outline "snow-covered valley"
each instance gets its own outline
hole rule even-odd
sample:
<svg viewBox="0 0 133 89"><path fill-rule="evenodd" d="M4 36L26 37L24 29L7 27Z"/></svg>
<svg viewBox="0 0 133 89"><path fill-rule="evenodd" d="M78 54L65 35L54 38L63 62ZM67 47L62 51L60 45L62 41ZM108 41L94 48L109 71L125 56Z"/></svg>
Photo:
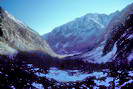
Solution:
<svg viewBox="0 0 133 89"><path fill-rule="evenodd" d="M45 73L39 72L35 72L35 76L36 75L41 78L46 78L49 83L45 84L45 82L39 83L33 82L33 86L39 89L48 89L46 88L53 89L70 89L88 89L92 88L95 89L104 89L102 88L111 89L124 89L130 87L132 87L133 81L133 71L131 71L132 69L127 70L123 71L122 70L114 71L113 71L109 69L104 69L100 71L94 72L82 72L79 70L61 70L57 68L53 67L55 68L51 68ZM37 71L36 68L33 70ZM39 87L38 85L39 84Z"/></svg>

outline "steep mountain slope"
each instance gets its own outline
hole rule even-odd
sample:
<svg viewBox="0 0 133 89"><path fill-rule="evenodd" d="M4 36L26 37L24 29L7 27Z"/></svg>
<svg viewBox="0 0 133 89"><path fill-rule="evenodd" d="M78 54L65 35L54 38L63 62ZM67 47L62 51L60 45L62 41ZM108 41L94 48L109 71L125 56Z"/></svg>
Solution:
<svg viewBox="0 0 133 89"><path fill-rule="evenodd" d="M133 4L132 4L128 6L119 13L117 14L120 16L117 16L113 17L111 21L109 23L106 29L107 29L107 33L104 36L105 40L96 48L92 50L87 53L82 54L82 58L87 60L87 61L95 63L101 63L112 62L112 61L116 63L122 65L120 64L126 65L131 63L132 65L133 57L133 26Z"/></svg>
<svg viewBox="0 0 133 89"><path fill-rule="evenodd" d="M119 17L114 17L109 24L107 28L109 32L108 31L107 40L103 51L103 55L104 55L108 54L113 48L115 44L117 48L117 50L114 57L113 56L113 60L114 60L119 64L127 65L129 62L133 61L133 4L131 4L128 6L119 13Z"/></svg>
<svg viewBox="0 0 133 89"><path fill-rule="evenodd" d="M88 49L89 50L91 49L101 42L103 36L102 35L106 32L105 28L108 24L112 18L113 16L117 15L118 11L109 15L103 14L88 14L82 17L75 19L75 20L61 26L56 28L51 32L43 36L54 50L58 53L70 53L79 52L84 50L84 51Z"/></svg>
<svg viewBox="0 0 133 89"><path fill-rule="evenodd" d="M0 17L1 22L0 37L0 49L1 47L0 53L3 54L17 53L15 52L20 51L40 51L44 52L44 53L54 57L64 57L62 56L61 56L55 53L50 47L45 40L41 38L41 37L38 33L34 31L30 28L22 23L22 22L18 20L6 11L4 11L1 7L0 9L0 15L1 19Z"/></svg>

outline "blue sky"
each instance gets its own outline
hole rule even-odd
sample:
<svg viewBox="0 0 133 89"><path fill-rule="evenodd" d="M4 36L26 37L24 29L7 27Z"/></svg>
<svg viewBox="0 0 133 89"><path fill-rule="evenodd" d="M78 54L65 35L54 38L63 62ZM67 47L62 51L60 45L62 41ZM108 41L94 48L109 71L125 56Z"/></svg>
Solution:
<svg viewBox="0 0 133 89"><path fill-rule="evenodd" d="M115 10L120 10L127 6L129 4L133 2L133 0L0 0L0 5L17 18L24 22L25 23L33 29L41 34L41 35L45 33L50 32L54 28L66 23L76 18L84 15L88 13L104 13L108 14L117 11Z"/></svg>

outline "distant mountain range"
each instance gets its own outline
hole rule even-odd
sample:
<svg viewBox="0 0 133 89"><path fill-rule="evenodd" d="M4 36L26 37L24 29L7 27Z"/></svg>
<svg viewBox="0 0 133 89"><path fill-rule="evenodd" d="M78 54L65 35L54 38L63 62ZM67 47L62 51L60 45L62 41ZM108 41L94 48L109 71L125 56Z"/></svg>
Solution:
<svg viewBox="0 0 133 89"><path fill-rule="evenodd" d="M55 52L62 54L67 54L81 52L86 50L90 50L95 47L104 39L103 36L106 32L107 31L106 28L111 19L119 13L119 11L117 11L109 15L103 14L86 14L86 15L76 19L73 21L67 23L54 29L53 30L53 31L43 36L44 38L49 44Z"/></svg>

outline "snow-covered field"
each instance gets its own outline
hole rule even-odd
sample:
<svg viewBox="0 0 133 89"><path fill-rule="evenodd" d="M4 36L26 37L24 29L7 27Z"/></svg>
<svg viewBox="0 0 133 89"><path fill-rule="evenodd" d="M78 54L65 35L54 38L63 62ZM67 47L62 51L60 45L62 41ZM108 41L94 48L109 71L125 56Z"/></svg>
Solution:
<svg viewBox="0 0 133 89"><path fill-rule="evenodd" d="M36 75L40 77L45 77L56 80L56 81L61 82L72 82L81 81L87 78L95 76L97 79L102 77L106 77L107 75L107 73L99 72L87 73L83 73L78 70L60 70L56 68L51 68L47 74L39 73L37 71Z"/></svg>
<svg viewBox="0 0 133 89"><path fill-rule="evenodd" d="M131 86L133 83L133 71L129 71L125 73L126 72L121 71L117 71L118 77L116 74L116 76L112 76L110 75L111 71L109 69L105 69L101 71L97 72L87 73L89 72L82 72L79 70L61 70L57 68L53 67L49 69L47 73L37 72L34 74L37 75L39 77L48 79L49 82L51 86L49 86L50 88L48 89L54 89L52 88L53 86L56 87L60 88L63 87L73 89L78 89L76 88L85 89L83 88L88 89L92 88L95 89L99 89L103 88L107 89L111 89L115 88L116 89L120 89L124 87L127 87L129 85ZM32 85L38 89L45 89L45 88L47 85L46 83L46 86L45 85L45 83L43 84L33 83ZM121 79L119 76L122 76ZM37 69L36 67L35 70ZM43 86L44 84L44 86L43 88ZM51 84L52 83L54 84Z"/></svg>

